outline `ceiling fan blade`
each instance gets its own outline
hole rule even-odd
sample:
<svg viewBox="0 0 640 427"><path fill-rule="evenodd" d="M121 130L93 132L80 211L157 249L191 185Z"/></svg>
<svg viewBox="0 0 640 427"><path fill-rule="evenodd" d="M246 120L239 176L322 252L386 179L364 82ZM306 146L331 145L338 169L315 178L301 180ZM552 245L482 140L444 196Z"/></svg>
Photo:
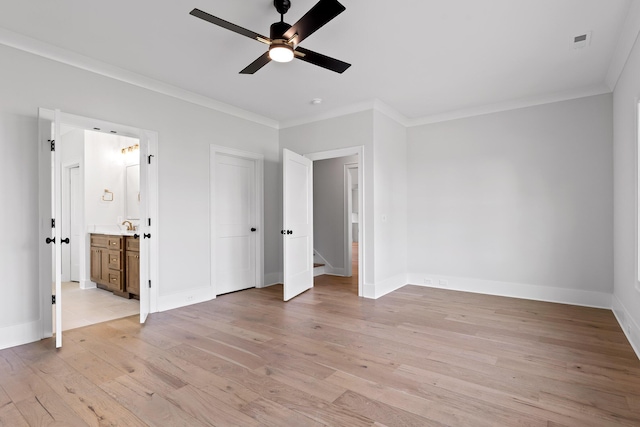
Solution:
<svg viewBox="0 0 640 427"><path fill-rule="evenodd" d="M253 74L270 62L271 58L269 56L269 52L267 51L239 73L242 74Z"/></svg>
<svg viewBox="0 0 640 427"><path fill-rule="evenodd" d="M346 9L343 5L336 0L320 0L317 4L310 9L301 19L285 32L283 38L290 39L297 35L294 41L296 45L330 21Z"/></svg>
<svg viewBox="0 0 640 427"><path fill-rule="evenodd" d="M222 19L209 14L201 10L194 8L190 13L191 15L199 18L244 36L260 41L271 41L270 38L261 35L252 31L239 26Z"/></svg>
<svg viewBox="0 0 640 427"><path fill-rule="evenodd" d="M304 54L304 56L296 54L296 57L301 60L327 69L341 74L349 68L352 65L350 64L315 52L299 47L294 52Z"/></svg>

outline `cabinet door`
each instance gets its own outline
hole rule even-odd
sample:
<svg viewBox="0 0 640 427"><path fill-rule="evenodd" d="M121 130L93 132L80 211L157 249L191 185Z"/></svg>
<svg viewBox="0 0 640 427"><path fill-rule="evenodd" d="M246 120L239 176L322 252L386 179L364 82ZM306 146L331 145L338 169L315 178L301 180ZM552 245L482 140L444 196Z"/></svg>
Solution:
<svg viewBox="0 0 640 427"><path fill-rule="evenodd" d="M140 296L140 271L139 252L126 252L126 287L125 291Z"/></svg>
<svg viewBox="0 0 640 427"><path fill-rule="evenodd" d="M109 284L110 283L109 276L109 255L107 250L105 249L100 249L101 276L101 283L105 284Z"/></svg>
<svg viewBox="0 0 640 427"><path fill-rule="evenodd" d="M90 277L91 281L96 282L100 282L102 279L102 250L91 246L90 269Z"/></svg>

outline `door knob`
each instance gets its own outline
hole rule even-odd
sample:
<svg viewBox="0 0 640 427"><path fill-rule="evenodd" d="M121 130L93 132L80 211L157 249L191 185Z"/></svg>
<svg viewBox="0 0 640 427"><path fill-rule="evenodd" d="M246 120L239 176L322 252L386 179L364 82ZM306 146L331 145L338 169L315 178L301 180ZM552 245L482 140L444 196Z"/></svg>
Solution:
<svg viewBox="0 0 640 427"><path fill-rule="evenodd" d="M55 243L55 239L56 241L55 236L53 239L49 238L46 238L46 244L48 244Z"/></svg>
<svg viewBox="0 0 640 427"><path fill-rule="evenodd" d="M293 234L293 231L291 230L287 230L287 234L289 235Z"/></svg>
<svg viewBox="0 0 640 427"><path fill-rule="evenodd" d="M133 237L134 239L138 239L140 236L138 234L134 234Z"/></svg>
<svg viewBox="0 0 640 427"><path fill-rule="evenodd" d="M257 229L253 227L249 230L252 232L258 231L257 230Z"/></svg>
<svg viewBox="0 0 640 427"><path fill-rule="evenodd" d="M68 244L70 243L70 239L68 238L64 239L61 239L61 244L65 243Z"/></svg>
<svg viewBox="0 0 640 427"><path fill-rule="evenodd" d="M143 238L151 238L151 234L144 233L143 236Z"/></svg>

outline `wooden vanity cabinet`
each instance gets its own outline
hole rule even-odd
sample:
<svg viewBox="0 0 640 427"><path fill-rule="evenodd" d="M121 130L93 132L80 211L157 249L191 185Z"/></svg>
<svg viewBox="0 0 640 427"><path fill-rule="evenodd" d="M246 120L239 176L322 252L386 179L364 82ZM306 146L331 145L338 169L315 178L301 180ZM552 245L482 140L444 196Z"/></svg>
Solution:
<svg viewBox="0 0 640 427"><path fill-rule="evenodd" d="M126 291L133 295L134 297L139 298L140 290L140 263L139 240L128 236L125 239L125 257L126 261L125 270L125 277Z"/></svg>
<svg viewBox="0 0 640 427"><path fill-rule="evenodd" d="M115 235L90 234L90 279L96 283L100 288L108 290L119 296L130 298L129 294L126 290L125 280L124 249L124 237Z"/></svg>

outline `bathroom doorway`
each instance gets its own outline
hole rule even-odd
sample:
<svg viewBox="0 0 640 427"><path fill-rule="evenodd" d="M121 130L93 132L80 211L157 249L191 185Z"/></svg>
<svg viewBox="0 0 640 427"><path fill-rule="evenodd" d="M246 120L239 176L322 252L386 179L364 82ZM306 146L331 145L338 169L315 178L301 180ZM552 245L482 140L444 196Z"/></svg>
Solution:
<svg viewBox="0 0 640 427"><path fill-rule="evenodd" d="M121 317L139 313L140 322L144 322L150 310L156 311L157 293L149 290L153 279L157 284L157 169L152 161L157 152L157 133L56 111L39 109L40 167L40 202L41 234L40 269L42 312L56 314L50 317L46 315L41 318L43 337L56 336L56 348L62 345L63 311L73 310L72 294L86 296L99 291L92 280L90 257L91 233L120 233L124 223L131 227L135 221L124 208L127 199L140 201L137 223L139 230L130 229L126 238L137 239L131 247L136 249L139 272L134 268L129 269L137 279L139 302L128 300L113 294L107 296L135 307L135 311L121 311ZM73 168L77 163L78 169L79 204L85 207L77 210L79 237L72 237L71 193ZM139 183L139 188L131 198L126 198L127 166L137 163L138 176L131 180ZM72 249L69 244L72 238L78 242L79 262L79 283L71 282ZM110 254L104 257L105 264L115 262L116 268L125 264L124 253L115 252L114 260ZM68 255L69 272L64 277L70 280L63 283L63 246ZM112 280L124 280L124 267L120 267L120 276L108 277ZM96 304L101 307L110 304L104 298ZM89 323L84 318L85 325L106 320L96 318ZM68 169L69 179L65 186L64 169ZM118 241L128 245L122 232ZM85 308L85 313L93 314L98 311ZM69 206L66 217L63 213L65 203ZM52 291L52 273L55 286ZM109 265L109 274L114 265ZM156 239L151 242L152 234ZM77 324L70 327L84 326Z"/></svg>

